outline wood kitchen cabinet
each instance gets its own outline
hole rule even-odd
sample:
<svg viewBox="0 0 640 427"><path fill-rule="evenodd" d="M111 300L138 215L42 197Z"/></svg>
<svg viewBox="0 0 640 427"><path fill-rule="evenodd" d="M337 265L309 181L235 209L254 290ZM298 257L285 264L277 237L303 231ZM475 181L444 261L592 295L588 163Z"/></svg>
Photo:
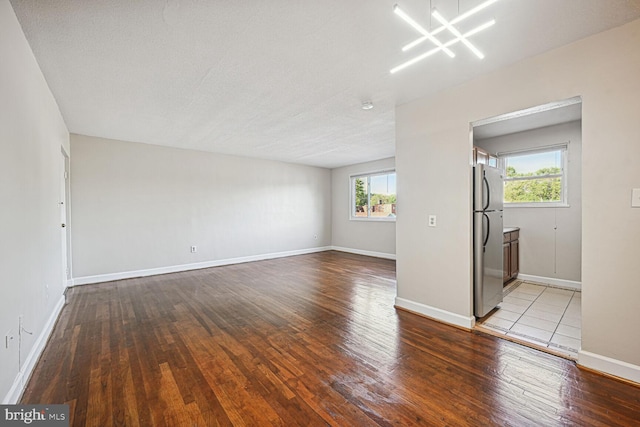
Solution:
<svg viewBox="0 0 640 427"><path fill-rule="evenodd" d="M508 228L504 230L503 239L503 281L505 284L513 279L517 278L519 271L519 228Z"/></svg>

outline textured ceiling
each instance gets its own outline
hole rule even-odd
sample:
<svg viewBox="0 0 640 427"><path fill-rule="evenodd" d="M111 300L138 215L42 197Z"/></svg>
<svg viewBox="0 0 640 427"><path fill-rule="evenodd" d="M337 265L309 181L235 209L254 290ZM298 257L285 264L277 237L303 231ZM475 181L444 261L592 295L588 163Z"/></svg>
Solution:
<svg viewBox="0 0 640 427"><path fill-rule="evenodd" d="M458 54L453 60L441 52L391 76L388 70L413 56L399 49L419 35L392 12L395 3L429 29L429 1L405 0L239 1L155 0L11 0L14 9L71 132L100 137L286 161L330 168L393 156L395 152L394 106L443 90L493 70L640 17L640 0L502 0L467 21L472 27L495 17L496 25L470 39L487 56L481 62L459 43L451 48ZM481 3L482 0L430 0L448 19ZM371 99L376 108L362 111L361 102ZM427 51L428 42L415 53Z"/></svg>

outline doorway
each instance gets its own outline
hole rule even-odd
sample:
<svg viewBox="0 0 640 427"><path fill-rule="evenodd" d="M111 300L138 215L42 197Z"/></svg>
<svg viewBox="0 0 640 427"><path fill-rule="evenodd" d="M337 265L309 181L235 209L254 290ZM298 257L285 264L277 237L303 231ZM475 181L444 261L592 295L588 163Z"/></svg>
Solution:
<svg viewBox="0 0 640 427"><path fill-rule="evenodd" d="M69 221L70 217L69 202L70 197L69 162L69 157L63 148L61 151L59 171L60 185L59 189L60 193L59 200L61 240L61 245L62 283L64 288L69 286L71 278L71 255L70 226Z"/></svg>
<svg viewBox="0 0 640 427"><path fill-rule="evenodd" d="M503 302L485 317L477 321L478 329L572 359L576 359L581 340L581 146L581 98L577 97L499 116L473 123L473 144L477 151L486 154L504 174L504 275Z"/></svg>

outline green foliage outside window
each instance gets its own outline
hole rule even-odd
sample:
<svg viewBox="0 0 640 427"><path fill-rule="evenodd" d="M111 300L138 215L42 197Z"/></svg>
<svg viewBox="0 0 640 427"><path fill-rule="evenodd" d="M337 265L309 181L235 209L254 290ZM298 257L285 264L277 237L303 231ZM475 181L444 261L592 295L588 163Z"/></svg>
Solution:
<svg viewBox="0 0 640 427"><path fill-rule="evenodd" d="M397 198L395 188L395 172L389 173L381 173L354 178L352 182L352 196L356 206L352 206L352 216L360 218L395 218L396 210L395 210Z"/></svg>
<svg viewBox="0 0 640 427"><path fill-rule="evenodd" d="M373 205L384 204L392 204L396 203L396 195L394 194L389 195L385 194L372 194L371 197L371 203L373 207Z"/></svg>
<svg viewBox="0 0 640 427"><path fill-rule="evenodd" d="M540 169L532 173L518 173L514 167L510 166L506 169L507 180L505 181L504 196L505 202L510 203L562 202L562 184L560 176L562 172L560 168L556 167L549 167ZM525 178L530 177L532 179L525 179L509 180L509 178Z"/></svg>
<svg viewBox="0 0 640 427"><path fill-rule="evenodd" d="M368 199L367 194L364 187L365 183L363 179L359 178L358 177L355 181L356 199L356 205L357 207L366 206L368 203Z"/></svg>

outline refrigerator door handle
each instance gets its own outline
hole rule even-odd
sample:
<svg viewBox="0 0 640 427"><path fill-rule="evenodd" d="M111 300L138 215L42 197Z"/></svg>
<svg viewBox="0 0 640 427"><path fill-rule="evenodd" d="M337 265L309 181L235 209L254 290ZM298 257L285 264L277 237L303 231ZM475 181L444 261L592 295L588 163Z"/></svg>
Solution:
<svg viewBox="0 0 640 427"><path fill-rule="evenodd" d="M490 200L491 195L489 183L485 175L483 173L483 182L486 188L486 193L487 200L485 205L483 208L483 210L487 210L487 209L490 205L491 201Z"/></svg>
<svg viewBox="0 0 640 427"><path fill-rule="evenodd" d="M484 239L483 244L483 248L485 247L489 239L490 233L490 221L489 216L484 213L483 214L483 221L485 217L487 222L486 232L486 236Z"/></svg>

